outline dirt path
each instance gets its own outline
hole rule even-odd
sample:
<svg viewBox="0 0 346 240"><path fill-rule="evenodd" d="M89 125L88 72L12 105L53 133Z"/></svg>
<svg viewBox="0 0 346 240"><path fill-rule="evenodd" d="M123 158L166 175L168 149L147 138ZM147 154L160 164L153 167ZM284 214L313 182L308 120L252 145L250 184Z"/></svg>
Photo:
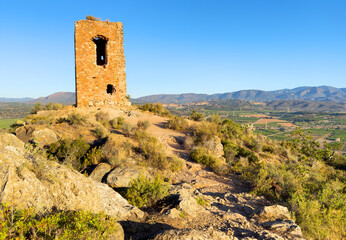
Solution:
<svg viewBox="0 0 346 240"><path fill-rule="evenodd" d="M183 146L183 143L186 137L186 133L179 132L169 129L165 128L168 118L158 116L148 113L144 112L135 112L127 117L126 116L125 121L135 126L138 121L147 121L150 123L150 127L148 128L147 132L154 136L158 138L160 142L164 145L168 153L172 153L184 159L188 156L187 152Z"/></svg>

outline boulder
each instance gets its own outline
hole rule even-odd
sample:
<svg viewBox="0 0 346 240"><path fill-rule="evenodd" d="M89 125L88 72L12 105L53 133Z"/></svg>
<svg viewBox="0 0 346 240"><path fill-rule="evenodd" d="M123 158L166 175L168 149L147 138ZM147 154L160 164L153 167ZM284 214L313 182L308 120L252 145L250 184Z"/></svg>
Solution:
<svg viewBox="0 0 346 240"><path fill-rule="evenodd" d="M116 230L111 234L107 236L107 239L110 240L121 240L125 239L125 235L124 231L122 227L119 223L116 223ZM105 237L104 235L103 237Z"/></svg>
<svg viewBox="0 0 346 240"><path fill-rule="evenodd" d="M261 207L256 213L258 219L263 222L264 221L280 219L291 219L291 217L289 211L286 207L279 205L274 205L270 206L267 206Z"/></svg>
<svg viewBox="0 0 346 240"><path fill-rule="evenodd" d="M176 207L178 210L182 211L192 217L196 217L200 215L201 214L206 214L208 213L206 209L202 206L198 204L196 198L199 196L195 194L195 189L193 188L188 184L183 184L182 186L178 186L174 188L171 190L171 194L176 195L178 200L177 201L178 203Z"/></svg>
<svg viewBox="0 0 346 240"><path fill-rule="evenodd" d="M38 147L42 147L53 143L58 141L58 136L50 129L46 128L42 128L42 126L24 126L16 129L16 136L21 140L26 143L31 142L36 143Z"/></svg>
<svg viewBox="0 0 346 240"><path fill-rule="evenodd" d="M208 150L212 152L213 154L219 158L222 158L224 154L223 147L223 146L220 139L216 136L211 139L204 142L203 141L203 146Z"/></svg>
<svg viewBox="0 0 346 240"><path fill-rule="evenodd" d="M16 129L15 133L18 138L25 143L28 143L31 139L32 141L32 134L35 129L33 126L23 126Z"/></svg>
<svg viewBox="0 0 346 240"><path fill-rule="evenodd" d="M287 235L293 236L298 238L302 238L303 236L301 229L298 225L296 225L294 221L290 220L284 220L278 219L280 220L270 221L269 221L262 223L262 226L267 229L271 231L273 231L285 236L289 236Z"/></svg>
<svg viewBox="0 0 346 240"><path fill-rule="evenodd" d="M272 240L284 240L286 239L278 235L266 230L261 230L263 231L256 232L255 237L256 237L255 239Z"/></svg>
<svg viewBox="0 0 346 240"><path fill-rule="evenodd" d="M101 163L97 165L97 166L92 172L89 177L94 180L98 182L105 182L105 179L103 179L107 173L111 171L112 167L112 166L106 163Z"/></svg>
<svg viewBox="0 0 346 240"><path fill-rule="evenodd" d="M1 134L0 132L0 166L4 164L9 164L15 158L17 162L18 160L18 164L23 164L24 162L22 158L19 158L24 155L25 150L24 147L24 143L15 136L12 134Z"/></svg>
<svg viewBox="0 0 346 240"><path fill-rule="evenodd" d="M115 188L124 187L128 187L131 180L137 178L141 173L145 174L143 169L142 169L137 166L126 166L121 167L118 167L114 169L110 172L109 173L107 177L106 182L110 187Z"/></svg>
<svg viewBox="0 0 346 240"><path fill-rule="evenodd" d="M49 145L58 141L58 136L51 130L47 128L42 129L34 130L32 133L32 141L37 144L37 146L42 148L43 147L47 145Z"/></svg>
<svg viewBox="0 0 346 240"><path fill-rule="evenodd" d="M19 208L25 208L34 207L38 210L49 210L55 208L59 210L86 210L95 213L103 212L108 215L116 218L120 220L135 219L139 219L144 217L144 213L137 208L131 205L119 194L105 184L96 182L80 173L57 163L25 152L24 143L11 134L0 134L0 202L11 202Z"/></svg>
<svg viewBox="0 0 346 240"><path fill-rule="evenodd" d="M188 240L208 240L212 239L225 240L235 240L236 238L227 235L223 232L209 228L207 230L185 229L181 229L167 230L160 233L153 239L156 240L183 240L181 239Z"/></svg>

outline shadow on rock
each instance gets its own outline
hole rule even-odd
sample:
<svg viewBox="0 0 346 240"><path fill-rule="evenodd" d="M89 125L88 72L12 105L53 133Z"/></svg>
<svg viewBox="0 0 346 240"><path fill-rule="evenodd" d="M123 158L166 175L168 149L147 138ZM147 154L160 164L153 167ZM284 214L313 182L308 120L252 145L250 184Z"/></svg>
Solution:
<svg viewBox="0 0 346 240"><path fill-rule="evenodd" d="M171 226L167 224L157 223L149 224L151 223L145 223L130 221L119 221L124 230L125 236L125 240L143 240L155 238L156 235L163 231L167 230L176 229Z"/></svg>

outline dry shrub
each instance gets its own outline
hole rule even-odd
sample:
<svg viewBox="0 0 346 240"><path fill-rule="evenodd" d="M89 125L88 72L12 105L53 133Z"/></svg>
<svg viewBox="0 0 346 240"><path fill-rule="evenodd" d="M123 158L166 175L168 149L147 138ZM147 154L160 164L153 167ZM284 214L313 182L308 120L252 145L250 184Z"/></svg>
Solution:
<svg viewBox="0 0 346 240"><path fill-rule="evenodd" d="M100 122L101 121L109 121L110 119L109 113L108 112L100 111L95 114L96 120Z"/></svg>
<svg viewBox="0 0 346 240"><path fill-rule="evenodd" d="M101 127L96 127L93 131L94 136L99 139L105 138L107 136L107 132Z"/></svg>
<svg viewBox="0 0 346 240"><path fill-rule="evenodd" d="M70 125L79 125L87 122L87 117L78 113L73 113L69 114L66 120Z"/></svg>
<svg viewBox="0 0 346 240"><path fill-rule="evenodd" d="M137 128L142 131L146 131L150 126L150 122L147 120L143 121L139 120L137 123Z"/></svg>
<svg viewBox="0 0 346 240"><path fill-rule="evenodd" d="M166 127L167 128L179 131L186 131L188 129L189 125L188 121L184 118L182 117L174 116L168 120Z"/></svg>
<svg viewBox="0 0 346 240"><path fill-rule="evenodd" d="M144 133L138 135L139 149L145 158L148 164L153 167L163 170L168 169L170 166L170 162L169 162L163 146L158 140L157 138Z"/></svg>
<svg viewBox="0 0 346 240"><path fill-rule="evenodd" d="M85 19L95 21L100 21L100 18L89 15L85 17L87 18Z"/></svg>
<svg viewBox="0 0 346 240"><path fill-rule="evenodd" d="M190 156L192 160L202 164L211 168L214 172L221 173L223 166L221 165L223 165L220 159L210 153L209 153L207 149L203 147L198 147L194 149L193 149Z"/></svg>
<svg viewBox="0 0 346 240"><path fill-rule="evenodd" d="M205 122L201 122L203 123L193 128L193 139L196 146L199 145L203 144L204 142L212 139L216 136L218 136L218 128L217 124L213 123Z"/></svg>
<svg viewBox="0 0 346 240"><path fill-rule="evenodd" d="M106 127L110 126L109 125L110 117L108 112L101 111L95 114L96 120Z"/></svg>
<svg viewBox="0 0 346 240"><path fill-rule="evenodd" d="M159 103L155 104L147 103L144 105L140 106L140 110L141 109L144 111L149 111L154 113L160 116L166 117L170 117L172 116L169 110L165 109L162 104Z"/></svg>
<svg viewBox="0 0 346 240"><path fill-rule="evenodd" d="M115 118L109 121L109 125L110 124L112 128L117 129L121 129L123 125L125 122L125 118L123 117L119 117Z"/></svg>
<svg viewBox="0 0 346 240"><path fill-rule="evenodd" d="M64 108L64 105L60 103L55 103L53 106L53 110L60 110Z"/></svg>
<svg viewBox="0 0 346 240"><path fill-rule="evenodd" d="M204 120L205 115L203 113L199 113L195 111L192 111L191 116L190 114L190 119L196 121L200 121Z"/></svg>
<svg viewBox="0 0 346 240"><path fill-rule="evenodd" d="M133 133L135 128L130 123L126 122L122 125L121 129L124 135L128 137L130 137Z"/></svg>
<svg viewBox="0 0 346 240"><path fill-rule="evenodd" d="M102 149L105 159L110 165L115 166L121 165L123 163L130 157L133 155L132 149L133 147L131 143L122 139L121 138L114 135L109 135L106 142L103 146Z"/></svg>
<svg viewBox="0 0 346 240"><path fill-rule="evenodd" d="M170 170L174 172L178 172L179 171L185 167L185 163L183 159L180 158L175 155L171 156L168 159L170 163Z"/></svg>

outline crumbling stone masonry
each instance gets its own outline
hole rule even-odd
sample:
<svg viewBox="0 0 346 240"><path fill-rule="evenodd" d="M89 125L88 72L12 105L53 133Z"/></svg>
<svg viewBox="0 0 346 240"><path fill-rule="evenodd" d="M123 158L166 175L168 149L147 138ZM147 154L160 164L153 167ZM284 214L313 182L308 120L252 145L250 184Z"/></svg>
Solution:
<svg viewBox="0 0 346 240"><path fill-rule="evenodd" d="M126 85L125 62L123 43L123 27L121 22L110 22L86 20L75 21L75 68L76 90L76 99L77 107L88 106L116 105L128 105L129 103L126 97Z"/></svg>

